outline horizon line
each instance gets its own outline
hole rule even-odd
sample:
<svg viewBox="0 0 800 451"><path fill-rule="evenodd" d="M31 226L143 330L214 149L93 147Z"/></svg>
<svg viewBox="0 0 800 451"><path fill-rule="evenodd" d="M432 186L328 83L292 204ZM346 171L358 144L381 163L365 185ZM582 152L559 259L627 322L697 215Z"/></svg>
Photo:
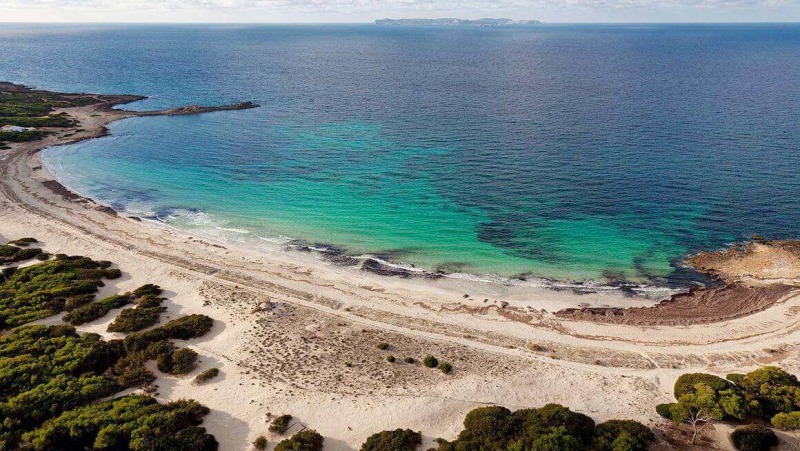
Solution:
<svg viewBox="0 0 800 451"><path fill-rule="evenodd" d="M144 21L5 21L0 18L0 23L9 24L41 25L48 24L59 25L82 24L109 25L374 25L377 20L387 19L383 18L369 21L356 21L352 22L330 21L295 22L265 22L207 21L174 21L168 22ZM786 20L784 21L605 21L601 22L585 21L543 21L539 24L526 25L532 27L547 25L625 25L648 24L656 25L709 24L800 24L800 20ZM423 20L447 18L451 17L421 18L404 18L400 19ZM402 27L407 28L414 27L415 25L394 26L398 28ZM433 25L434 27L447 28L447 25ZM539 20L537 19L519 19L523 20Z"/></svg>

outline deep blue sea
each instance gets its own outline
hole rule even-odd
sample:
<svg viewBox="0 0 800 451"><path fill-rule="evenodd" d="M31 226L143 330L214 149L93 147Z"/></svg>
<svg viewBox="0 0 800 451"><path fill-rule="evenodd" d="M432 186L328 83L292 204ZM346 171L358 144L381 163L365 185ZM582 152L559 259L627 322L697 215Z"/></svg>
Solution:
<svg viewBox="0 0 800 451"><path fill-rule="evenodd" d="M178 228L251 245L294 240L337 246L355 254L378 254L426 268L468 273L523 274L566 280L665 280L687 253L715 248L758 234L776 238L800 238L800 25L552 25L512 28L382 28L370 25L260 26L250 25L58 26L0 25L0 78L53 90L143 94L151 98L128 107L145 110L195 103L214 104L253 100L260 108L187 117L134 118L113 124L110 137L45 151L45 161L64 184L129 214L154 217Z"/></svg>

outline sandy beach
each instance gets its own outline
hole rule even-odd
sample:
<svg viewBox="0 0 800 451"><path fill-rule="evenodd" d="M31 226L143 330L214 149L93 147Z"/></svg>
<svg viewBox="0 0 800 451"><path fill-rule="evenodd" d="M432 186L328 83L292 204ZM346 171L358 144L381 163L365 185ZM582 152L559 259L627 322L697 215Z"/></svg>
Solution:
<svg viewBox="0 0 800 451"><path fill-rule="evenodd" d="M194 398L213 410L203 425L218 438L222 450L246 450L254 438L264 433L273 445L278 437L266 432L271 417L287 413L297 418L289 432L312 427L325 436L326 450L356 450L369 434L399 427L422 431L425 450L437 436L452 439L459 431L465 413L476 406L498 404L514 409L556 402L601 421L612 418L633 419L652 425L664 420L656 415L654 405L672 400L673 381L682 373L703 371L718 374L744 372L765 364L777 364L790 373L800 373L797 345L800 341L800 266L794 252L773 252L768 244L760 244L734 257L699 261L695 266L716 271L727 284L739 283L754 300L727 312L723 295L684 295L652 316L654 301L613 291L585 294L529 287L503 287L471 281L391 278L336 265L317 255L283 251L259 252L188 235L147 221L125 217L63 189L46 170L39 157L40 149L103 135L109 123L137 115L102 105L64 109L81 125L59 130L37 142L12 144L10 150L0 150L0 239L36 236L46 251L114 261L124 276L103 288L101 295L129 290L152 281L167 290L168 315L204 313L217 320L211 334L189 343L201 356L200 366L188 378L158 377L158 399ZM419 358L429 354L452 363L454 370L449 376L417 364L387 363L386 354ZM600 314L555 315L556 311L588 307L618 310L639 306L644 319L611 320L614 313L606 309ZM221 377L201 387L192 383L193 376L209 367L220 367ZM108 318L79 328L107 336ZM389 351L376 348L382 341L391 345ZM704 304L713 306L694 316Z"/></svg>

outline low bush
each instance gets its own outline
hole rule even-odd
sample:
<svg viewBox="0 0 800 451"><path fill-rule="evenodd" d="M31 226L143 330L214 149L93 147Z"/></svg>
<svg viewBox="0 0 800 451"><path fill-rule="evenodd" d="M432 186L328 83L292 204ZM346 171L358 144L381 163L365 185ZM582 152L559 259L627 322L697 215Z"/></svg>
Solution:
<svg viewBox="0 0 800 451"><path fill-rule="evenodd" d="M205 315L197 314L193 314L173 320L167 323L162 327L170 339L177 339L186 340L202 336L209 332L213 325L213 319Z"/></svg>
<svg viewBox="0 0 800 451"><path fill-rule="evenodd" d="M442 362L438 367L442 373L447 374L451 372L453 368L451 364L446 362Z"/></svg>
<svg viewBox="0 0 800 451"><path fill-rule="evenodd" d="M185 340L202 336L210 330L213 325L213 319L204 315L195 314L172 320L160 327L144 331L132 333L125 337L124 342L126 349L130 352L145 351L150 345L164 340L173 339L180 339Z"/></svg>
<svg viewBox="0 0 800 451"><path fill-rule="evenodd" d="M38 248L24 248L8 245L0 245L0 264L4 265L31 259L43 254L43 251Z"/></svg>
<svg viewBox="0 0 800 451"><path fill-rule="evenodd" d="M437 358L433 356L429 355L424 358L423 362L426 367L431 368L435 368L438 366L439 362Z"/></svg>
<svg viewBox="0 0 800 451"><path fill-rule="evenodd" d="M437 438L438 451L484 450L491 451L548 451L552 450L565 451L578 451L591 449L593 451L644 451L654 442L655 436L646 426L634 421L624 421L614 420L595 426L594 421L589 417L556 404L549 404L537 409L524 409L513 412L498 406L477 408L469 412L464 419L464 428L453 443Z"/></svg>
<svg viewBox="0 0 800 451"><path fill-rule="evenodd" d="M282 441L274 448L274 451L323 451L323 446L324 438L315 430L308 429L297 433L290 438Z"/></svg>
<svg viewBox="0 0 800 451"><path fill-rule="evenodd" d="M383 431L369 436L361 448L361 451L414 451L422 442L422 437L420 433L407 429L398 429L391 431Z"/></svg>
<svg viewBox="0 0 800 451"><path fill-rule="evenodd" d="M730 437L732 443L735 448L740 451L767 451L778 445L778 439L775 433L770 429L760 425L752 424L747 426L739 427L733 432Z"/></svg>
<svg viewBox="0 0 800 451"><path fill-rule="evenodd" d="M649 447L656 439L654 433L648 428L640 423L630 420L610 420L596 426L593 442L593 450L598 451L616 451L622 449L628 451L646 451Z"/></svg>
<svg viewBox="0 0 800 451"><path fill-rule="evenodd" d="M161 295L163 291L158 285L152 284L146 284L134 290L132 293L136 298L147 296L157 296Z"/></svg>
<svg viewBox="0 0 800 451"><path fill-rule="evenodd" d="M107 331L112 332L131 333L145 329L158 323L161 313L165 311L166 307L161 306L161 299L154 296L147 296L140 300L135 308L122 310L115 320L109 325Z"/></svg>
<svg viewBox="0 0 800 451"><path fill-rule="evenodd" d="M198 353L189 348L182 348L173 352L172 357L172 364L170 374L177 375L188 374L195 369L198 356Z"/></svg>
<svg viewBox="0 0 800 451"><path fill-rule="evenodd" d="M661 416L667 419L671 419L672 415L671 414L671 409L674 405L674 403L661 403L663 404L658 404L656 407L656 412Z"/></svg>
<svg viewBox="0 0 800 451"><path fill-rule="evenodd" d="M9 244L21 247L26 247L34 243L38 243L38 240L34 238L29 237L25 237L15 240L11 241L7 244Z"/></svg>
<svg viewBox="0 0 800 451"><path fill-rule="evenodd" d="M159 371L173 375L181 375L189 373L195 368L198 355L196 352L188 348L174 349L164 349L161 343L166 343L171 348L173 347L167 342L159 342L156 347L149 348L147 352L148 357L156 358Z"/></svg>
<svg viewBox="0 0 800 451"><path fill-rule="evenodd" d="M396 358L392 355L387 355L386 360L390 363L394 363L396 360Z"/></svg>
<svg viewBox="0 0 800 451"><path fill-rule="evenodd" d="M385 350L389 349L390 345L387 343L379 343L377 346L377 348L381 350Z"/></svg>
<svg viewBox="0 0 800 451"><path fill-rule="evenodd" d="M695 392L695 387L699 384L704 384L716 391L719 391L733 389L734 385L729 381L713 375L702 373L688 373L680 376L677 380L674 386L674 396L677 399L686 394L690 394Z"/></svg>
<svg viewBox="0 0 800 451"><path fill-rule="evenodd" d="M257 450L266 450L268 445L268 442L265 436L261 435L261 436L257 437L253 443L253 447Z"/></svg>
<svg viewBox="0 0 800 451"><path fill-rule="evenodd" d="M410 357L405 357L404 360L405 363L409 364L413 364L417 361L414 358Z"/></svg>
<svg viewBox="0 0 800 451"><path fill-rule="evenodd" d="M181 400L160 405L154 398L138 395L129 395L120 398L88 405L64 413L37 429L22 435L21 448L35 450L74 449L154 449L212 451L218 448L218 442L202 428L196 427L210 410L194 401Z"/></svg>
<svg viewBox="0 0 800 451"><path fill-rule="evenodd" d="M195 383L201 384L206 382L213 378L217 377L219 374L219 368L209 368L198 375L195 379Z"/></svg>
<svg viewBox="0 0 800 451"><path fill-rule="evenodd" d="M278 417L274 419L271 423L269 427L269 431L278 434L284 434L289 428L292 417L291 415L286 414Z"/></svg>
<svg viewBox="0 0 800 451"><path fill-rule="evenodd" d="M94 302L79 307L71 311L64 316L63 320L73 325L79 325L96 320L106 315L110 310L122 307L130 303L132 299L130 295L125 294L121 295L116 295Z"/></svg>

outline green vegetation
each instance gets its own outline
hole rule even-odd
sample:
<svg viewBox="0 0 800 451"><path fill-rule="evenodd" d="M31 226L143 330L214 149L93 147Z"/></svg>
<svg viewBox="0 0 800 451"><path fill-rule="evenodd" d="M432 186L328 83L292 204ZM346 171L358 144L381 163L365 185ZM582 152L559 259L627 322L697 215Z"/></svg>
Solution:
<svg viewBox="0 0 800 451"><path fill-rule="evenodd" d="M194 401L181 400L160 405L155 399L147 396L131 395L112 400L95 403L66 412L48 422L42 427L23 435L20 443L22 448L35 450L74 449L187 450L210 451L217 450L218 444L214 437L206 433L204 428L198 426L210 410Z"/></svg>
<svg viewBox="0 0 800 451"><path fill-rule="evenodd" d="M255 441L253 443L253 447L258 450L266 450L267 446L268 446L268 442L265 436L261 435L261 436L257 437Z"/></svg>
<svg viewBox="0 0 800 451"><path fill-rule="evenodd" d="M387 355L386 359L389 363L393 363L397 360L396 359L393 355L389 354L391 355Z"/></svg>
<svg viewBox="0 0 800 451"><path fill-rule="evenodd" d="M390 346L389 344L384 342L385 343L379 343L377 346L378 349L382 350L386 350L390 348Z"/></svg>
<svg viewBox="0 0 800 451"><path fill-rule="evenodd" d="M69 127L76 124L66 113L51 114L55 108L89 105L99 102L96 98L85 95L63 94L44 91L29 90L3 82L0 86L0 126L13 125L24 127ZM13 132L0 132L0 148L4 142L20 142L41 139L45 132L37 130L35 131Z"/></svg>
<svg viewBox="0 0 800 451"><path fill-rule="evenodd" d="M465 416L464 429L453 443L438 438L438 451L484 450L489 451L557 450L570 451L590 450L595 451L644 451L655 439L654 434L645 426L637 422L613 420L595 426L594 421L588 416L571 411L567 408L556 404L549 404L538 409L525 409L513 412L503 407L485 407L472 410Z"/></svg>
<svg viewBox="0 0 800 451"><path fill-rule="evenodd" d="M778 445L778 439L775 433L770 429L761 425L751 424L736 429L731 435L731 441L735 448L740 451L767 451Z"/></svg>
<svg viewBox="0 0 800 451"><path fill-rule="evenodd" d="M92 301L99 287L104 285L102 278L113 279L122 275L118 269L109 269L110 262L99 262L83 257L70 257L59 255L55 259L23 268L7 268L0 279L0 330L5 329L48 317L86 304Z"/></svg>
<svg viewBox="0 0 800 451"><path fill-rule="evenodd" d="M27 247L31 244L36 243L38 243L38 240L34 238L30 237L24 237L16 240L10 241L8 244L21 247Z"/></svg>
<svg viewBox="0 0 800 451"><path fill-rule="evenodd" d="M273 420L269 427L269 431L278 434L284 434L288 429L293 416L285 414L278 417Z"/></svg>
<svg viewBox="0 0 800 451"><path fill-rule="evenodd" d="M146 351L152 345L156 343L171 339L176 339L187 340L205 335L213 325L213 321L210 317L203 315L195 314L173 320L160 327L141 332L132 333L124 338L124 343L128 351L133 352L139 352Z"/></svg>
<svg viewBox="0 0 800 451"><path fill-rule="evenodd" d="M0 245L0 265L5 265L35 258L43 253L41 249L35 248L26 248L28 244L21 245L14 242L11 242L6 245Z"/></svg>
<svg viewBox="0 0 800 451"><path fill-rule="evenodd" d="M196 352L188 348L183 348L170 352L161 353L157 359L158 370L173 375L178 375L187 374L195 369L198 354Z"/></svg>
<svg viewBox="0 0 800 451"><path fill-rule="evenodd" d="M93 303L94 296L103 279L119 277L119 270L109 269L110 263L94 261L88 258L59 255L54 259L24 268L6 268L0 279L0 327L8 330L0 340L0 450L21 449L43 450L62 449L177 450L217 450L216 439L198 426L209 410L194 401L178 401L162 405L149 396L128 396L102 401L128 388L145 386L156 378L144 365L145 361L169 355L169 370L174 373L188 372L194 367L198 355L189 349L175 350L169 339L198 337L210 329L214 321L201 315L175 319L159 329L157 340L132 339L104 341L98 334L78 334L74 327L65 325L49 326L24 324L69 310L68 318L77 324L99 316L133 299L132 295L113 296ZM22 248L36 240L29 239L15 241L14 246ZM135 349L146 342L144 349Z"/></svg>
<svg viewBox="0 0 800 451"><path fill-rule="evenodd" d="M46 135L46 132L41 131L37 130L25 130L27 131L13 132L0 131L0 143L9 142L13 142L17 143L22 142L26 142L38 140L42 138Z"/></svg>
<svg viewBox="0 0 800 451"><path fill-rule="evenodd" d="M109 326L107 330L111 332L133 333L145 329L158 323L162 312L166 311L166 307L160 306L163 300L153 295L148 294L138 301L136 308L122 310L115 320Z"/></svg>
<svg viewBox="0 0 800 451"><path fill-rule="evenodd" d="M273 451L322 451L324 438L316 431L308 429L297 433L290 438L279 442Z"/></svg>
<svg viewBox="0 0 800 451"><path fill-rule="evenodd" d="M27 117L21 116L11 117L5 116L0 118L0 126L9 125L14 125L22 127L56 127L63 128L75 125L74 121L70 119L68 115L64 113L40 117Z"/></svg>
<svg viewBox="0 0 800 451"><path fill-rule="evenodd" d="M413 364L417 361L414 358L410 357L405 357L404 360L405 363L409 364Z"/></svg>
<svg viewBox="0 0 800 451"><path fill-rule="evenodd" d="M73 325L79 325L96 320L104 316L113 309L120 308L130 303L132 299L131 295L124 294L122 295L114 295L79 307L71 311L64 316L63 320Z"/></svg>
<svg viewBox="0 0 800 451"><path fill-rule="evenodd" d="M713 421L738 421L752 419L772 422L773 426L792 431L796 430L795 426L800 426L800 421L794 422L795 418L800 420L800 383L796 377L774 366L766 366L746 374L729 374L727 380L708 374L690 374L682 375L675 384L676 403L658 405L656 409L659 414L670 419L677 424L684 423L689 424L693 430L692 443L704 426ZM744 449L763 449L761 448L748 448L746 443L751 443L749 438L743 440ZM744 429L744 437L750 437L746 433L751 429Z"/></svg>
<svg viewBox="0 0 800 451"><path fill-rule="evenodd" d="M436 368L439 364L439 362L437 358L433 356L429 355L424 358L423 363L426 367L431 368Z"/></svg>
<svg viewBox="0 0 800 451"><path fill-rule="evenodd" d="M422 438L420 433L407 429L397 429L392 431L385 431L374 434L369 437L361 447L361 451L414 451L422 442Z"/></svg>
<svg viewBox="0 0 800 451"><path fill-rule="evenodd" d="M442 373L447 374L451 372L453 368L451 364L446 362L442 362L438 367Z"/></svg>
<svg viewBox="0 0 800 451"><path fill-rule="evenodd" d="M200 384L204 383L213 378L217 377L219 374L219 368L209 368L198 375L195 379L195 383Z"/></svg>
<svg viewBox="0 0 800 451"><path fill-rule="evenodd" d="M163 291L158 285L152 284L146 284L134 290L132 293L136 298L151 296L160 296Z"/></svg>

